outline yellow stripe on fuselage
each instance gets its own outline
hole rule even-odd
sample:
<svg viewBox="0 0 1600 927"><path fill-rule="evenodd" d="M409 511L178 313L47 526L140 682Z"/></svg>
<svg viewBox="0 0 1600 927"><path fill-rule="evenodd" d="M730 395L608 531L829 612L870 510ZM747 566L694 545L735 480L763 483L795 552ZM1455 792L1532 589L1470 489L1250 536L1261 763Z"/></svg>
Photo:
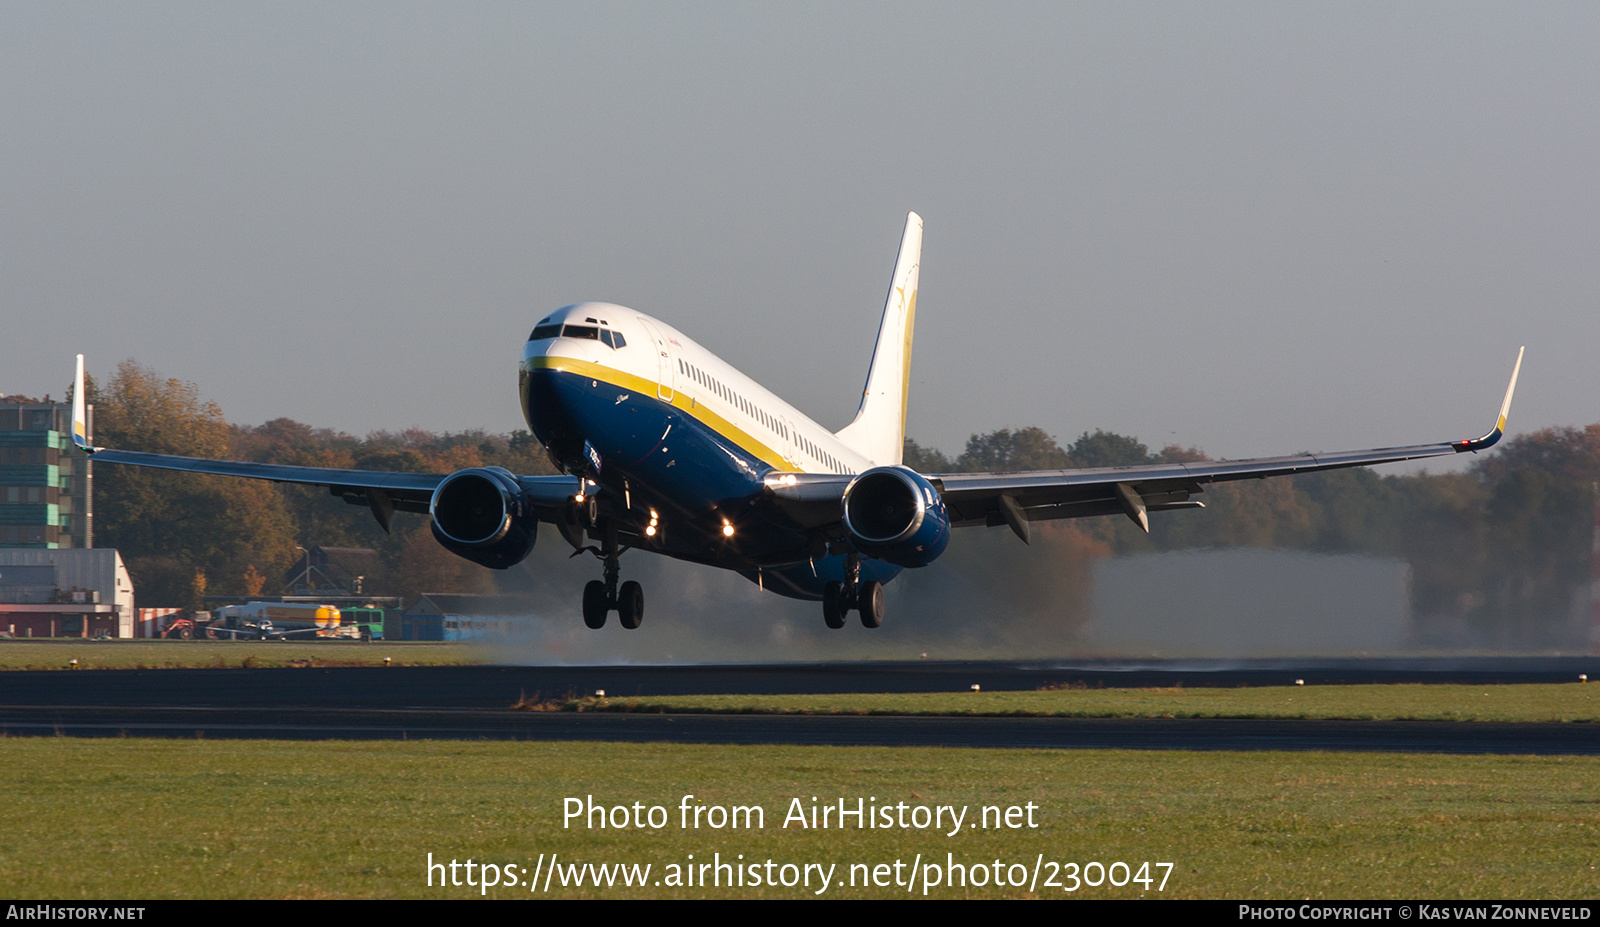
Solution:
<svg viewBox="0 0 1600 927"><path fill-rule="evenodd" d="M584 360L567 357L542 355L524 360L527 369L547 369L572 373L579 376L603 382L620 389L641 394L672 406L710 429L748 453L778 470L807 472L798 462L787 459L778 451L679 389L673 389L673 400L659 398L657 382L631 373Z"/></svg>

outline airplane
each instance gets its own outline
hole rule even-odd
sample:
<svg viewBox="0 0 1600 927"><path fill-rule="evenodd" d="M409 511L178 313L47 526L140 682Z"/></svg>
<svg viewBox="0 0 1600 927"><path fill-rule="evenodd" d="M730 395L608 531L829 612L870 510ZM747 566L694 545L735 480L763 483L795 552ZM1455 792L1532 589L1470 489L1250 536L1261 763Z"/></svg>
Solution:
<svg viewBox="0 0 1600 927"><path fill-rule="evenodd" d="M590 552L602 562L602 577L585 586L581 613L588 628L600 629L614 610L623 628L639 628L645 610L639 582L620 582L620 556L635 548L734 571L776 594L821 602L826 626L841 629L854 611L867 629L879 627L884 617L883 586L906 568L927 567L944 552L955 527L1004 525L1027 543L1033 521L1123 514L1148 532L1151 514L1204 507L1197 497L1208 484L1454 455L1489 448L1501 439L1522 360L1518 355L1495 427L1477 439L1401 447L1250 459L1002 473L918 473L902 463L923 226L916 212L908 215L856 417L836 433L816 422L664 321L622 306L594 301L565 306L537 320L522 350L517 388L525 420L563 474L524 477L493 466L439 474L330 469L183 457L91 447L86 436L82 354L78 356L72 439L96 461L323 486L350 504L365 505L387 533L396 511L426 513L438 544L490 569L508 569L530 555L541 523L549 525L578 553Z"/></svg>

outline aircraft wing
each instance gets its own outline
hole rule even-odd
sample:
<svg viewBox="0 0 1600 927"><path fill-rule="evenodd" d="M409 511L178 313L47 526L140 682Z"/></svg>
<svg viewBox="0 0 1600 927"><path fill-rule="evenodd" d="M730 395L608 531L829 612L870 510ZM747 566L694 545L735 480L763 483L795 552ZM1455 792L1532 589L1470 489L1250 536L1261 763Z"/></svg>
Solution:
<svg viewBox="0 0 1600 927"><path fill-rule="evenodd" d="M107 462L181 471L269 480L277 482L330 486L336 496L342 490L381 489L389 494L399 509L425 512L432 492L444 478L445 474L435 474L319 468L188 457L111 449L83 447L96 462Z"/></svg>
<svg viewBox="0 0 1600 927"><path fill-rule="evenodd" d="M275 628L270 632L270 636L275 637L287 638L296 635L310 635L315 636L327 632L337 631L337 628L321 628L317 627L299 628L287 630Z"/></svg>
<svg viewBox="0 0 1600 927"><path fill-rule="evenodd" d="M954 526L1009 524L1026 540L1026 522L1123 513L1148 530L1147 512L1204 507L1202 502L1190 498L1211 483L1260 478L1451 455L1471 448L1463 445L1491 446L1499 436L1497 432L1479 441L1229 461L1208 461L1109 468L998 473L929 474L928 479L940 490Z"/></svg>
<svg viewBox="0 0 1600 927"><path fill-rule="evenodd" d="M189 457L80 446L96 461L208 474L261 479L285 483L326 486L331 494L342 497L348 503L370 506L386 532L391 524L385 510L427 513L434 489L449 475L420 473L308 467ZM580 478L569 476L516 476L517 481L535 506L555 508L564 504L580 489Z"/></svg>
<svg viewBox="0 0 1600 927"><path fill-rule="evenodd" d="M1110 468L1046 470L1018 472L924 474L941 494L953 526L1008 525L1025 542L1029 538L1028 524L1033 521L1124 513L1148 532L1148 512L1204 507L1193 498L1208 484L1448 456L1485 449L1501 440L1523 354L1521 349L1494 429L1480 438L1434 444L1253 459L1172 463ZM829 474L777 474L767 479L767 487L780 506L799 522L813 527L839 520L843 494L854 477Z"/></svg>
<svg viewBox="0 0 1600 927"><path fill-rule="evenodd" d="M1448 456L1487 449L1502 438L1523 355L1521 348L1494 428L1480 438L1434 444L1227 461L1205 461L1109 468L1001 473L934 474L928 477L940 491L954 525L1008 525L1026 542L1029 521L1123 513L1149 531L1147 512L1200 507L1204 504L1192 498L1208 484Z"/></svg>
<svg viewBox="0 0 1600 927"><path fill-rule="evenodd" d="M449 474L436 474L309 467L190 457L93 447L87 440L83 355L77 356L77 375L74 399L72 436L75 444L97 461L180 471L268 480L276 482L324 486L350 504L368 505L385 532L389 531L394 510L427 513L433 492ZM583 487L580 479L572 476L516 476L519 485L534 506L554 508L564 504Z"/></svg>

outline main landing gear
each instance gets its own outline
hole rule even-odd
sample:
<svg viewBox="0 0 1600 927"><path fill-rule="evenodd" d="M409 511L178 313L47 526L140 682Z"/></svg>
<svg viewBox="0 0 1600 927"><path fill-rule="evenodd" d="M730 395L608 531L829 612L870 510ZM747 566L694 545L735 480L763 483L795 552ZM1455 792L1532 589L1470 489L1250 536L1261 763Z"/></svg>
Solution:
<svg viewBox="0 0 1600 927"><path fill-rule="evenodd" d="M586 626L592 629L603 628L610 611L616 610L623 627L631 630L640 627L643 615L644 602L641 584L635 581L625 582L618 586L620 553L614 528L606 531L603 550L598 553L604 564L604 579L586 583L583 596L583 616Z"/></svg>
<svg viewBox="0 0 1600 927"><path fill-rule="evenodd" d="M884 615L884 596L882 584L874 580L861 581L859 577L860 569L860 559L858 554L852 553L847 555L845 563L845 581L829 581L824 588L823 601L824 620L828 627L834 629L844 628L850 610L858 611L862 625L867 628L876 628L881 625Z"/></svg>

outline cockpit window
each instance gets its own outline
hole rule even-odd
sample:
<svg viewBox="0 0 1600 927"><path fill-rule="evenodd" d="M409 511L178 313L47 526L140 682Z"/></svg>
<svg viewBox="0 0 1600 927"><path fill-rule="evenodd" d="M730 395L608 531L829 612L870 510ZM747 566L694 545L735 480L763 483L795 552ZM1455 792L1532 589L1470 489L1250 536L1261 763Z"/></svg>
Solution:
<svg viewBox="0 0 1600 927"><path fill-rule="evenodd" d="M529 341L537 341L563 336L569 338L601 341L612 348L623 348L627 343L622 333L590 325L563 325L558 322L547 324L542 323L534 328L530 336Z"/></svg>

